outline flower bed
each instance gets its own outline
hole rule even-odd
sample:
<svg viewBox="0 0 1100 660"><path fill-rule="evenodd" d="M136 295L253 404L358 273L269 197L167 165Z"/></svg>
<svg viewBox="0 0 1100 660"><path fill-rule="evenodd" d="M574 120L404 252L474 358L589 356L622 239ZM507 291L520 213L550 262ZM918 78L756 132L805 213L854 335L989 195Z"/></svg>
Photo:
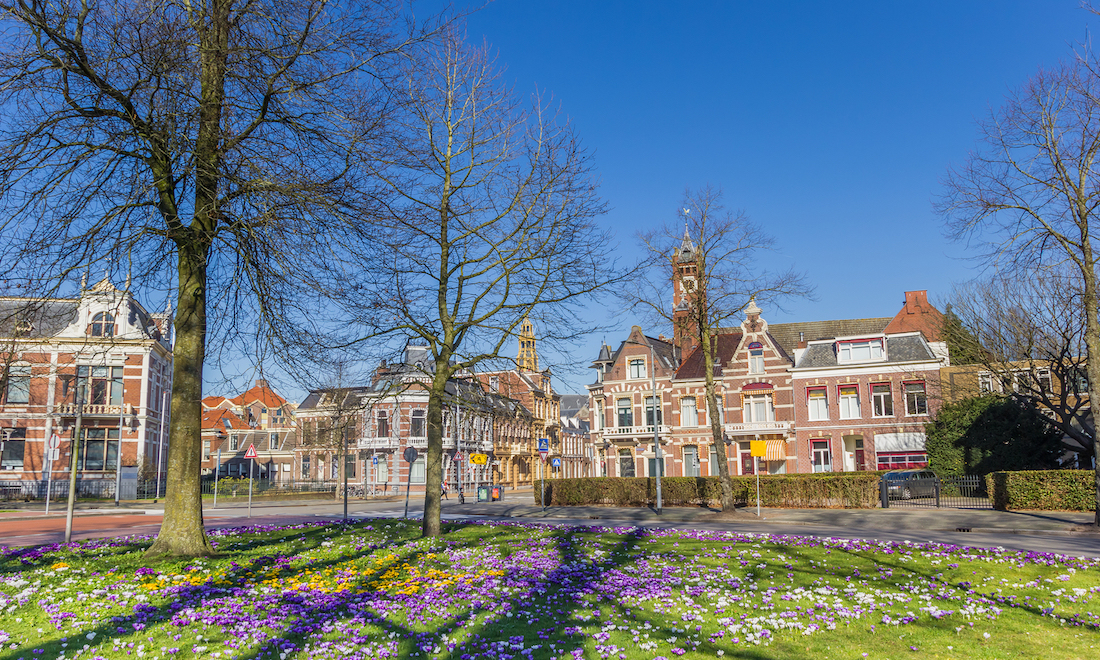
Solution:
<svg viewBox="0 0 1100 660"><path fill-rule="evenodd" d="M407 658L502 659L583 658L615 660L687 657L897 657L919 652L920 657L1091 657L1100 643L1100 560L929 544L904 544L699 531L679 532L632 528L595 530L514 524L446 525L442 539L417 539L418 523L376 520L348 526L316 524L224 530L212 533L220 557L144 564L141 553L151 541L140 537L5 550L0 557L0 660L43 658Z"/></svg>

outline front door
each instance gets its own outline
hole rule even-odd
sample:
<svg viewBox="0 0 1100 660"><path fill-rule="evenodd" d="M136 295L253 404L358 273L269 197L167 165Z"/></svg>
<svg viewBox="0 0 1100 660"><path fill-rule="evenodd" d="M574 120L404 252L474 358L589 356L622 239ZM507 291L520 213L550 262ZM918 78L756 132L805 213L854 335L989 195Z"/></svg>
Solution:
<svg viewBox="0 0 1100 660"><path fill-rule="evenodd" d="M742 474L747 475L755 474L754 467L755 458L749 452L742 452L741 456Z"/></svg>

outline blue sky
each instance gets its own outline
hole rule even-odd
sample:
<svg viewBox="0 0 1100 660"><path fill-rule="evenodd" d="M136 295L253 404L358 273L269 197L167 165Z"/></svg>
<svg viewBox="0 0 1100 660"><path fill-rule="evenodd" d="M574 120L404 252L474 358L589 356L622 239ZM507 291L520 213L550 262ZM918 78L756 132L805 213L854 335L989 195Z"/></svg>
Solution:
<svg viewBox="0 0 1100 660"><path fill-rule="evenodd" d="M1039 69L1067 58L1100 22L1075 0L1012 2L644 2L496 0L468 18L468 38L490 43L519 93L540 90L554 94L590 151L611 211L603 220L616 233L622 258L633 255L637 229L654 228L673 218L684 190L709 184L724 188L727 204L766 226L778 242L777 262L799 267L817 287L817 301L792 300L785 312L764 310L768 321L783 322L894 315L902 305L904 290L927 289L933 301L942 301L953 285L976 275L966 247L947 240L932 205L948 167L961 164L978 139L976 124ZM571 358L576 372L555 365L559 391L582 393L601 338L616 346L636 319L623 318L620 331L584 338Z"/></svg>

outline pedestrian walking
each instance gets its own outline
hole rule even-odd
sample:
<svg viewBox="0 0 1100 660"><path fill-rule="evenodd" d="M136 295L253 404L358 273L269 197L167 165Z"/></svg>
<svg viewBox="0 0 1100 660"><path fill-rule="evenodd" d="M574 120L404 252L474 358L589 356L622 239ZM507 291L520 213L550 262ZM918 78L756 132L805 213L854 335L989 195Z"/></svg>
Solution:
<svg viewBox="0 0 1100 660"><path fill-rule="evenodd" d="M448 499L448 495L447 490L445 484L441 484L441 494L443 499Z"/></svg>

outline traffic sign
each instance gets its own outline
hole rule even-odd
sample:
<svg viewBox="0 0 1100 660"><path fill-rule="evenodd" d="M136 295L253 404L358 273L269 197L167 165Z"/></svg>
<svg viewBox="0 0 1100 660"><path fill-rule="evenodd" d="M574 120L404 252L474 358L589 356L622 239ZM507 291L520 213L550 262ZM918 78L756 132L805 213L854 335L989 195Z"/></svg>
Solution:
<svg viewBox="0 0 1100 660"><path fill-rule="evenodd" d="M51 436L48 442L48 449L58 449L60 446L60 437L55 433L51 435Z"/></svg>
<svg viewBox="0 0 1100 660"><path fill-rule="evenodd" d="M379 461L378 456L376 455L372 457L372 462L374 466L378 465Z"/></svg>
<svg viewBox="0 0 1100 660"><path fill-rule="evenodd" d="M561 465L561 459L556 457L555 458L551 460L551 465L555 468L559 468Z"/></svg>
<svg viewBox="0 0 1100 660"><path fill-rule="evenodd" d="M549 438L538 438L538 451L544 454L548 453L549 449Z"/></svg>
<svg viewBox="0 0 1100 660"><path fill-rule="evenodd" d="M51 448L47 450L47 460L54 461L59 460L60 456L60 448Z"/></svg>
<svg viewBox="0 0 1100 660"><path fill-rule="evenodd" d="M488 455L484 454L476 453L470 455L470 463L478 465L483 465L487 464L488 460Z"/></svg>
<svg viewBox="0 0 1100 660"><path fill-rule="evenodd" d="M464 456L462 452L460 451L456 451L454 455L454 459L453 460L457 462L461 462L463 460Z"/></svg>
<svg viewBox="0 0 1100 660"><path fill-rule="evenodd" d="M257 458L257 453L254 444L250 444L244 456L246 458L253 459Z"/></svg>
<svg viewBox="0 0 1100 660"><path fill-rule="evenodd" d="M411 463L416 460L418 456L418 452L415 448L410 446L405 449L403 453L403 457L406 462Z"/></svg>

